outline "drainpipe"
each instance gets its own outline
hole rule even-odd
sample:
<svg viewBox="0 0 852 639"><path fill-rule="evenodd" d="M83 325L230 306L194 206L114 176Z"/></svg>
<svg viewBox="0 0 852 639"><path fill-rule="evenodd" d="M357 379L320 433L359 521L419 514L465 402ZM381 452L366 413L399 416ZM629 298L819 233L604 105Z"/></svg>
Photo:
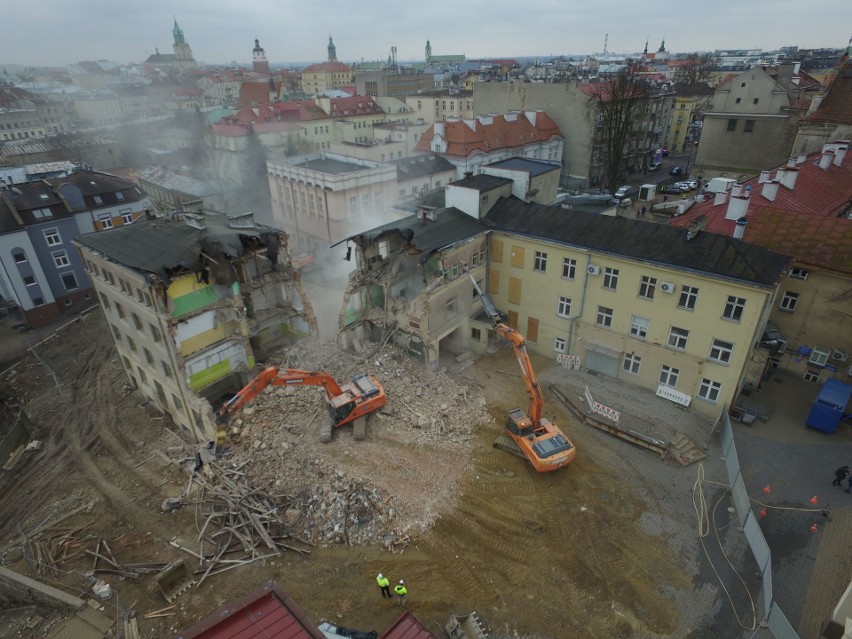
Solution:
<svg viewBox="0 0 852 639"><path fill-rule="evenodd" d="M573 336L574 320L582 317L584 310L585 299L589 276L588 269L591 259L591 255L587 253L587 260L584 271L584 281L582 294L580 302L580 308L578 314L569 319L569 328L567 348L569 352L568 354L572 354L572 342Z"/></svg>

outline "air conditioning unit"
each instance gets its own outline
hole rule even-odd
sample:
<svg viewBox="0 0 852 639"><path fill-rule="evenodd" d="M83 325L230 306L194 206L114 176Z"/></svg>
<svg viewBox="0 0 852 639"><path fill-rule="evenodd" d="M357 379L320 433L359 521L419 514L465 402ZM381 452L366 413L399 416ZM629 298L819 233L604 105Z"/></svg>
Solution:
<svg viewBox="0 0 852 639"><path fill-rule="evenodd" d="M660 287L661 292L666 293L674 293L675 289L675 284L671 282L661 282Z"/></svg>
<svg viewBox="0 0 852 639"><path fill-rule="evenodd" d="M591 275L599 275L601 270L599 266L593 265L589 265L587 268L587 273Z"/></svg>
<svg viewBox="0 0 852 639"><path fill-rule="evenodd" d="M843 362L847 361L849 357L847 353L838 350L834 350L831 355L832 359Z"/></svg>

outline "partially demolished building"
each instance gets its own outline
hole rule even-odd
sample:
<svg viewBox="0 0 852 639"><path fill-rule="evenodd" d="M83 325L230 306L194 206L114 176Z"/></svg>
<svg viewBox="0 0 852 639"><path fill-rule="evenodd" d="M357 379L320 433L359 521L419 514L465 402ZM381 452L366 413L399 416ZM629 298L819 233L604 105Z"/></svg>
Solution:
<svg viewBox="0 0 852 639"><path fill-rule="evenodd" d="M108 324L129 384L158 406L199 441L211 440L214 430L211 409L202 398L216 405L222 396L243 386L262 351L291 339L317 334L316 318L301 287L299 271L291 266L287 233L255 223L251 214L233 217L196 210L163 217L153 217L103 233L80 236L76 241Z"/></svg>

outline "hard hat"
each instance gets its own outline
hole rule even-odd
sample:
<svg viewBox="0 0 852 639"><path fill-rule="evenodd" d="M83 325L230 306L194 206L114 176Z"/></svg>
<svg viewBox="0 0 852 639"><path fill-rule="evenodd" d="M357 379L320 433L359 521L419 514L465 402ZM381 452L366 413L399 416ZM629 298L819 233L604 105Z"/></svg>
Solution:
<svg viewBox="0 0 852 639"><path fill-rule="evenodd" d="M378 578L383 578L383 574L381 573L379 573L378 576Z"/></svg>
<svg viewBox="0 0 852 639"><path fill-rule="evenodd" d="M398 582L401 584L404 584L404 581L402 579Z"/></svg>

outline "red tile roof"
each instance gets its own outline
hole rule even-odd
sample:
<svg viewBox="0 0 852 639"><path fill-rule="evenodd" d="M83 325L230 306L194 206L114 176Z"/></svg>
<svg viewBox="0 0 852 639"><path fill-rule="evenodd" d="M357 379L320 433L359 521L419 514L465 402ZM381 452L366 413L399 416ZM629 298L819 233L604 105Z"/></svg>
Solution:
<svg viewBox="0 0 852 639"><path fill-rule="evenodd" d="M240 93L238 105L242 107L255 103L268 102L270 98L269 82L268 80L260 82L243 82L240 87ZM276 97L280 94L281 82L274 83Z"/></svg>
<svg viewBox="0 0 852 639"><path fill-rule="evenodd" d="M493 124L483 124L479 117L472 121L474 129L468 125L468 121L449 121L443 122L444 133L443 137L447 144L447 150L442 154L457 157L468 157L475 151L489 152L505 148L518 148L532 143L548 141L555 136L563 137L558 126L545 112L537 111L534 126L524 113L517 113L515 119L507 121L504 115L490 116ZM431 151L431 143L435 134L435 125L432 125L421 138L416 147L420 151Z"/></svg>
<svg viewBox="0 0 852 639"><path fill-rule="evenodd" d="M852 125L852 68L847 59L840 68L836 77L829 87L825 96L817 109L813 113L806 117L804 121L817 123L822 122L835 124Z"/></svg>
<svg viewBox="0 0 852 639"><path fill-rule="evenodd" d="M763 187L757 177L744 183L743 188L751 186L747 215L748 223L743 237L745 241L791 256L799 262L829 269L852 275L852 220L848 217L852 212L852 152L848 152L840 166L832 164L826 170L819 167L820 153L809 154L804 163L796 165L798 173L793 190L780 184L774 201L767 200L762 194ZM671 221L672 226L687 227L697 215L706 215L708 220L704 231L727 235L733 234L736 221L725 219L728 202L714 206L713 200L707 200L686 214Z"/></svg>
<svg viewBox="0 0 852 639"><path fill-rule="evenodd" d="M341 98L330 98L331 110L330 116L335 117L339 117L372 114L379 114L383 113L382 109L368 96L356 96Z"/></svg>
<svg viewBox="0 0 852 639"><path fill-rule="evenodd" d="M309 73L341 73L352 72L348 65L338 62L325 62L323 63L314 64L303 69L302 74Z"/></svg>
<svg viewBox="0 0 852 639"><path fill-rule="evenodd" d="M324 635L297 604L274 581L270 581L254 592L229 603L199 623L175 635L175 639L324 639Z"/></svg>
<svg viewBox="0 0 852 639"><path fill-rule="evenodd" d="M405 612L381 635L380 639L436 639L435 635L428 631L425 626L409 613Z"/></svg>

